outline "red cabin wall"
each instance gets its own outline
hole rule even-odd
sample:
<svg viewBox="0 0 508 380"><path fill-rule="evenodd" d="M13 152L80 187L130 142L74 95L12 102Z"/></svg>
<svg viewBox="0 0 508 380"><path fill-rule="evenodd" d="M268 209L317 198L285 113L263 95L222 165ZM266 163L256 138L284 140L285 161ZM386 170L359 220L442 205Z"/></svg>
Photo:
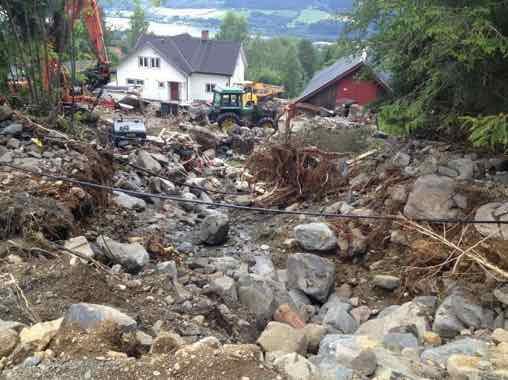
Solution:
<svg viewBox="0 0 508 380"><path fill-rule="evenodd" d="M362 106L370 103L378 99L384 89L375 81L355 80L354 78L354 74L351 75L340 80L337 85L336 98L337 104L343 103L344 99L352 100Z"/></svg>

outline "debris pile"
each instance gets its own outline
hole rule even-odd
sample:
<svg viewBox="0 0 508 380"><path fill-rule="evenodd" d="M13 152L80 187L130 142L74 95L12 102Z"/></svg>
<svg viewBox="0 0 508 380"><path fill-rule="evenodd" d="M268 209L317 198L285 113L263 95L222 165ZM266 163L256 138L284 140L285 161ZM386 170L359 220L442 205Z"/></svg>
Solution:
<svg viewBox="0 0 508 380"><path fill-rule="evenodd" d="M0 161L9 165L0 168L0 339L0 377L9 379L106 378L121 372L128 378L294 379L303 380L373 378L433 379L454 378L504 378L508 372L506 349L508 342L508 304L506 244L508 234L503 224L508 195L505 183L507 160L462 152L438 142L379 139L366 155L331 153L306 145L286 145L270 141L257 130L240 131L234 138L184 120L151 129L145 146L128 145L118 149L108 144L54 136L0 106ZM437 219L491 220L495 223L461 224L456 221L443 225L410 219ZM288 207L268 214L241 209L251 204ZM232 150L236 143L255 148L248 160ZM113 188L98 190L79 182L67 182L68 177ZM320 116L306 122L320 124ZM325 218L317 215L322 212L336 216ZM387 216L381 220L361 217ZM217 207L225 201L230 208Z"/></svg>

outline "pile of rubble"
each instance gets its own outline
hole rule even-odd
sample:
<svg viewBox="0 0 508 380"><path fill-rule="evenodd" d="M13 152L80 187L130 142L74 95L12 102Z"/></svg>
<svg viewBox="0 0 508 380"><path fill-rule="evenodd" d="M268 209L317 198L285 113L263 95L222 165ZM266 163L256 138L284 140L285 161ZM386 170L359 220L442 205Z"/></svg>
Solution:
<svg viewBox="0 0 508 380"><path fill-rule="evenodd" d="M106 193L63 180L52 181L8 167L1 170L0 268L0 377L8 379L47 378L104 378L119 373L122 378L241 379L441 379L506 378L508 374L508 289L498 284L507 280L508 263L504 255L508 233L503 224L451 225L445 229L405 221L311 217L303 215L271 215L216 208L216 201L246 206L253 202L242 165L244 155L267 136L260 131L240 129L232 134L249 149L234 153L234 138L185 122L158 132L145 146L116 149L94 143L95 156L74 144L37 135L32 128L4 108L0 109L0 162L42 173L85 179L130 191ZM503 179L508 166L504 159L465 154L440 143L379 140L376 153L348 161L349 180L317 200L285 205L289 211L310 211L363 216L404 214L407 218L440 219L475 218L479 220L506 221L507 194Z"/></svg>

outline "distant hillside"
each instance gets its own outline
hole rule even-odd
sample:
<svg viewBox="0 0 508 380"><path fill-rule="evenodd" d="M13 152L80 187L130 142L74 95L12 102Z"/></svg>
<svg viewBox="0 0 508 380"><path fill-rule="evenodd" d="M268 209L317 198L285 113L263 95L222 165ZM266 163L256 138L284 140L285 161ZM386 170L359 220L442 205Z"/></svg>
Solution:
<svg viewBox="0 0 508 380"><path fill-rule="evenodd" d="M352 8L354 0L279 0L277 1L269 0L179 0L161 0L162 6L170 8L221 8L244 9L275 9L279 10L283 9L288 10L300 11L307 8L316 8L330 12L334 12L348 10ZM119 0L105 1L98 1L106 10L128 10L133 8L133 0ZM141 0L149 8L151 4L151 0Z"/></svg>

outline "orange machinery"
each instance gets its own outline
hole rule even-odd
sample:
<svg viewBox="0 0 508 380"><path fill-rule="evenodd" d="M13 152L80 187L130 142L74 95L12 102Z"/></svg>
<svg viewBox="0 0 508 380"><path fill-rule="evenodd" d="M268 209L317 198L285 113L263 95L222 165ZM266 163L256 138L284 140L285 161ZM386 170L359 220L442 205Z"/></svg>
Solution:
<svg viewBox="0 0 508 380"><path fill-rule="evenodd" d="M87 90L91 92L109 83L111 75L110 63L104 39L104 33L99 8L96 0L67 0L65 3L65 13L67 17L70 31L74 26L77 20L82 16L88 32L89 39L97 59L97 64L95 68L88 70L85 74L87 78ZM62 65L56 58L46 63L43 72L43 84L47 90L49 89L54 79L58 76L62 77L63 102L89 102L93 103L97 102L97 98L93 96L81 94L80 95L74 94L74 89L67 73L63 70ZM108 106L114 106L114 102L110 101L102 101L103 105Z"/></svg>

